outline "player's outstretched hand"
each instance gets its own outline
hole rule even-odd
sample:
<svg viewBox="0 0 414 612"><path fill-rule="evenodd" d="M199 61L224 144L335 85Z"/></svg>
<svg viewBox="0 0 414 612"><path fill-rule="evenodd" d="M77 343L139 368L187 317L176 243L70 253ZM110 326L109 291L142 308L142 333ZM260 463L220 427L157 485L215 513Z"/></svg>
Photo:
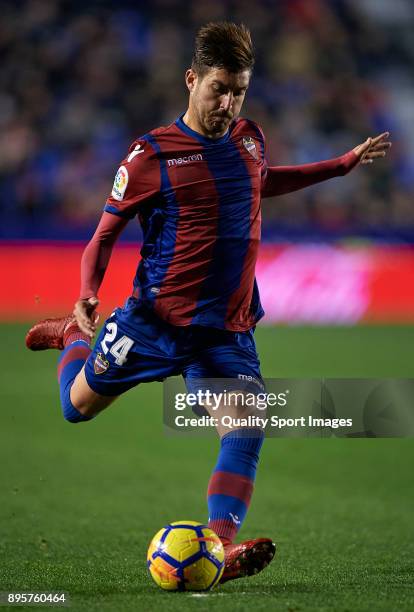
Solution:
<svg viewBox="0 0 414 612"><path fill-rule="evenodd" d="M390 135L388 131L375 137L368 137L365 142L355 147L353 150L360 160L360 164L370 164L377 158L383 158L392 144L388 139Z"/></svg>
<svg viewBox="0 0 414 612"><path fill-rule="evenodd" d="M94 337L99 319L99 315L96 311L96 309L99 304L99 301L95 296L87 299L81 299L76 302L73 313L76 319L76 321L81 331L92 338Z"/></svg>

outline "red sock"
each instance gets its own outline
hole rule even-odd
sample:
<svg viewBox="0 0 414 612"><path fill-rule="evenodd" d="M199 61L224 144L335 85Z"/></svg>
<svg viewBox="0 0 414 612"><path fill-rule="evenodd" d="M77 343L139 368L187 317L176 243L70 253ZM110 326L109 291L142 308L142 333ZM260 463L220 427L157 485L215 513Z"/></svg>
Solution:
<svg viewBox="0 0 414 612"><path fill-rule="evenodd" d="M90 345L91 340L89 336L80 330L80 329L76 323L70 325L67 329L64 334L63 342L65 347L71 344L76 341L83 341Z"/></svg>
<svg viewBox="0 0 414 612"><path fill-rule="evenodd" d="M219 540L220 539L224 547L232 543L231 539L224 536L220 536Z"/></svg>

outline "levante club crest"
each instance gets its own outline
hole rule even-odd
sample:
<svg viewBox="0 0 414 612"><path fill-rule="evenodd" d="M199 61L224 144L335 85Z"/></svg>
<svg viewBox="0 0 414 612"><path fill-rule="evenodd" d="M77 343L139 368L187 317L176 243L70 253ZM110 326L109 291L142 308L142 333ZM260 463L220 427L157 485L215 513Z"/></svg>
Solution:
<svg viewBox="0 0 414 612"><path fill-rule="evenodd" d="M109 367L109 363L108 361L101 352L99 352L96 357L94 363L94 371L96 375L104 373L108 368Z"/></svg>
<svg viewBox="0 0 414 612"><path fill-rule="evenodd" d="M251 154L254 159L258 160L258 154L255 142L253 138L251 137L243 137L243 144L247 151Z"/></svg>

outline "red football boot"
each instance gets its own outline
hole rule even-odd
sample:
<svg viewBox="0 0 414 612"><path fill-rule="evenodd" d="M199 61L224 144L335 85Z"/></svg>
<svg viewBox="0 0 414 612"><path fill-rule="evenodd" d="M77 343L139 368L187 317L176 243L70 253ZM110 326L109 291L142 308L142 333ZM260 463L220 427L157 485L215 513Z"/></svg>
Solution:
<svg viewBox="0 0 414 612"><path fill-rule="evenodd" d="M64 341L68 334L80 331L76 323L74 315L70 315L62 318L52 318L41 321L33 326L28 332L26 336L26 347L34 351L50 349L57 349L62 350L64 347Z"/></svg>
<svg viewBox="0 0 414 612"><path fill-rule="evenodd" d="M257 574L265 568L272 560L276 551L276 545L268 538L260 538L246 541L239 544L228 544L224 546L225 556L225 566L223 574L219 582L222 583L231 580Z"/></svg>

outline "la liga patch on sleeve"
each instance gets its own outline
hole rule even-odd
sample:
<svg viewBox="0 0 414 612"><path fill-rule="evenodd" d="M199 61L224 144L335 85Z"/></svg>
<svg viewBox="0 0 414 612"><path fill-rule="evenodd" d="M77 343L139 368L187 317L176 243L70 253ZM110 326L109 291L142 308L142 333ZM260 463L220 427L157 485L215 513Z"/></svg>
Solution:
<svg viewBox="0 0 414 612"><path fill-rule="evenodd" d="M114 180L113 186L111 194L113 198L119 201L122 201L128 184L128 178L129 180L128 172L125 166L121 166L118 170Z"/></svg>

